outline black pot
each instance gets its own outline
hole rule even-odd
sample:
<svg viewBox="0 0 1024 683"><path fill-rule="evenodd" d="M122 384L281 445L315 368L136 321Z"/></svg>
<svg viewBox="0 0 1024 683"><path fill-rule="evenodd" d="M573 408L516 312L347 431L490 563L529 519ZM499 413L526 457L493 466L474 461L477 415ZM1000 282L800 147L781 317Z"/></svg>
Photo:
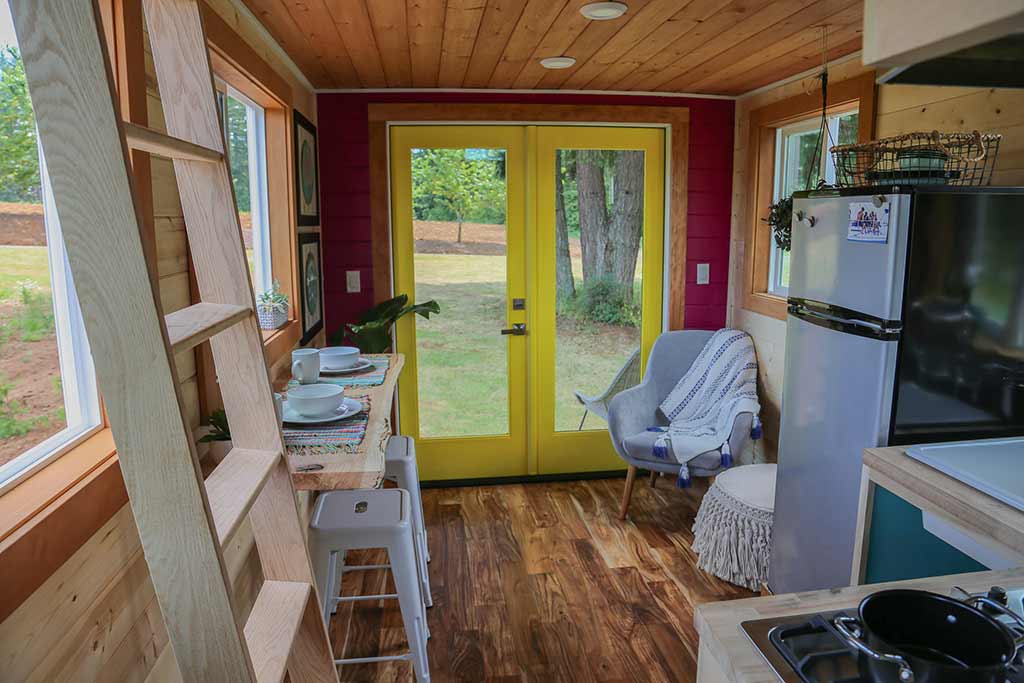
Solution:
<svg viewBox="0 0 1024 683"><path fill-rule="evenodd" d="M1017 644L1010 630L1001 623L974 606L950 597L919 590L886 590L870 595L859 604L858 618L839 616L833 624L851 646L859 651L861 674L868 680L880 683L1005 683L1008 667L1017 653ZM988 599L974 597L973 601L993 605Z"/></svg>

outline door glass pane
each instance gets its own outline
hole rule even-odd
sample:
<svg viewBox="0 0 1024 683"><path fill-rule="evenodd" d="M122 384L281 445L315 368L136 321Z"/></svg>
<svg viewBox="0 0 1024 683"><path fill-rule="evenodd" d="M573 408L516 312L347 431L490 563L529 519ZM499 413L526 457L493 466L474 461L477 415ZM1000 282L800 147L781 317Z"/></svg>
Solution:
<svg viewBox="0 0 1024 683"><path fill-rule="evenodd" d="M499 333L506 325L507 286L506 279L506 206L505 149L414 149L411 153L415 284L417 303L433 299L440 305L441 313L428 319L416 317L419 426L422 437L472 436L506 434L509 430L508 371L508 338Z"/></svg>
<svg viewBox="0 0 1024 683"><path fill-rule="evenodd" d="M607 404L615 394L639 382L639 357L641 318L642 233L644 219L644 153L636 150L556 150L555 209L556 317L555 430L603 429Z"/></svg>

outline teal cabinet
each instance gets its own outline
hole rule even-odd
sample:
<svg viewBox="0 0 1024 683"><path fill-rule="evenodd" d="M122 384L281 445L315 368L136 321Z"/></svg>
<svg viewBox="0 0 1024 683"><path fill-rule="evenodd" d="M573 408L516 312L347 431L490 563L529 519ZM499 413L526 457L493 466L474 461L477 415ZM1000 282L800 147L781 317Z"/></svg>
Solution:
<svg viewBox="0 0 1024 683"><path fill-rule="evenodd" d="M987 568L924 529L921 510L880 486L876 486L875 490L867 557L866 582L873 583L920 578L985 570Z"/></svg>

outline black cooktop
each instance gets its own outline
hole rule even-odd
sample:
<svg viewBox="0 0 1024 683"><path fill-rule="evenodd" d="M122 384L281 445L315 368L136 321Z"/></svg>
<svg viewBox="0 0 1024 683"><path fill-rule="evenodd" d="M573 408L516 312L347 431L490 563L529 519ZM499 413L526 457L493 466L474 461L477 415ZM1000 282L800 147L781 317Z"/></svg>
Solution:
<svg viewBox="0 0 1024 683"><path fill-rule="evenodd" d="M856 651L847 646L831 625L832 617L847 612L831 612L747 621L741 623L741 627L783 683L873 683L869 680L860 676ZM1024 667L1013 667L1006 683L1024 683Z"/></svg>

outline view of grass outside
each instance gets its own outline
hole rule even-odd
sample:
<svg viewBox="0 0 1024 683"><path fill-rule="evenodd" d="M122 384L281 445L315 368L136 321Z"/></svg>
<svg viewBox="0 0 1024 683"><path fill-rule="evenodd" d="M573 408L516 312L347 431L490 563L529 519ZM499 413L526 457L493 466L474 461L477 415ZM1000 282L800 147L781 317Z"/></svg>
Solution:
<svg viewBox="0 0 1024 683"><path fill-rule="evenodd" d="M414 150L413 155L414 263L417 301L437 300L442 314L416 320L420 430L422 436L437 437L501 434L508 432L508 339L498 333L507 324L504 152L500 150ZM642 219L642 155L638 152L573 151L560 153L557 229L559 283L555 368L533 368L534 373L554 372L556 387L556 430L577 430L584 411L574 395L576 391L599 396L639 345L639 254ZM591 417L586 428L604 429L603 421Z"/></svg>
<svg viewBox="0 0 1024 683"><path fill-rule="evenodd" d="M0 465L7 462L65 427L64 404L56 339L41 194L34 119L20 55L15 46L0 46Z"/></svg>

